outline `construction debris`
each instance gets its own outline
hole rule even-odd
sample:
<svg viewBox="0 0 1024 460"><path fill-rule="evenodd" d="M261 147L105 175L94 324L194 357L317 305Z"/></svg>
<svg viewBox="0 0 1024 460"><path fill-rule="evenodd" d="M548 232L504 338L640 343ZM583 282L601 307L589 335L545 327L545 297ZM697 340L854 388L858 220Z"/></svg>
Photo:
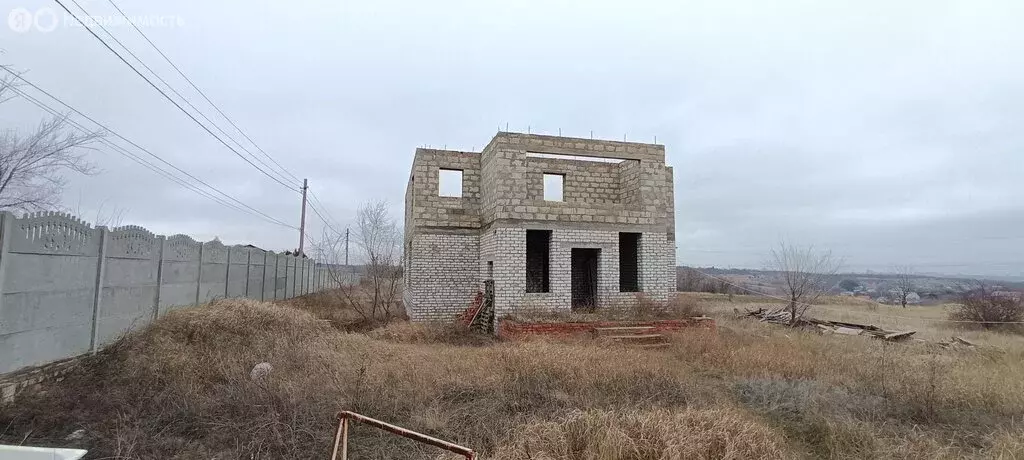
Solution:
<svg viewBox="0 0 1024 460"><path fill-rule="evenodd" d="M794 324L792 313L783 308L771 309L760 308L756 310L746 310L745 316L755 317L762 321L777 324L813 328L822 333L849 335L863 335L888 341L903 341L917 332L912 330L904 331L897 331L885 330L876 326L845 322L820 320L805 316L798 317Z"/></svg>
<svg viewBox="0 0 1024 460"><path fill-rule="evenodd" d="M945 348L958 349L973 349L978 348L976 344L961 337L957 336L952 337L950 341L946 341L938 342L939 345Z"/></svg>
<svg viewBox="0 0 1024 460"><path fill-rule="evenodd" d="M957 343L971 347L975 347L976 346L974 343L962 338L963 337L955 336L957 337L953 337L953 341Z"/></svg>

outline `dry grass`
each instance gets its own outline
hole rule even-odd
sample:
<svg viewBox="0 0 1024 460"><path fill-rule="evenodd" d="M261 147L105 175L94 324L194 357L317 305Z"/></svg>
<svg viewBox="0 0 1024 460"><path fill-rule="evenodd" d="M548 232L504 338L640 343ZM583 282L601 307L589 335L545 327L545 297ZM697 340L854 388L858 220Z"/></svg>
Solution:
<svg viewBox="0 0 1024 460"><path fill-rule="evenodd" d="M957 306L949 304L922 306L909 306L905 308L889 305L881 305L861 299L845 297L829 297L823 299L822 304L810 307L806 314L815 318L875 325L890 330L913 330L917 331L914 337L934 342L948 340L952 336L960 336L981 344L1005 349L1024 348L1024 335L1008 330L998 330L991 333L975 325L949 322L949 315ZM781 307L784 303L774 299L757 296L734 296L733 301L729 301L725 295L707 294L681 293L679 297L697 299L712 316L733 316L734 311L761 306Z"/></svg>
<svg viewBox="0 0 1024 460"><path fill-rule="evenodd" d="M660 352L600 345L596 342L494 342L451 327L397 323L365 333L345 333L343 323L323 319L323 307L302 307L233 300L174 312L112 346L42 394L27 395L0 409L0 442L90 447L92 458L327 458L336 410L349 409L473 447L490 459L848 458L1024 458L1024 345L1004 341L1004 351L952 351L925 344L887 344L858 337L823 336L720 315L718 331L690 330L674 335L672 347ZM437 451L357 425L349 442L353 458L439 458ZM248 376L253 364L265 361L275 366L267 380L254 382ZM86 430L86 439L70 442L62 438L80 427Z"/></svg>
<svg viewBox="0 0 1024 460"><path fill-rule="evenodd" d="M734 409L685 409L678 411L657 410L614 412L597 410L584 412L573 412L562 418L529 423L518 432L513 444L500 448L497 458L512 460L603 459L782 459L786 453L781 434L746 414Z"/></svg>
<svg viewBox="0 0 1024 460"><path fill-rule="evenodd" d="M404 321L408 319L401 305L394 305L374 311L367 306L372 298L372 288L367 282L355 286L347 287L343 290L324 291L300 297L278 302L278 303L309 312L319 319L325 320L338 329L349 332L365 332L388 324L393 321ZM360 303L359 308L353 308L352 302Z"/></svg>

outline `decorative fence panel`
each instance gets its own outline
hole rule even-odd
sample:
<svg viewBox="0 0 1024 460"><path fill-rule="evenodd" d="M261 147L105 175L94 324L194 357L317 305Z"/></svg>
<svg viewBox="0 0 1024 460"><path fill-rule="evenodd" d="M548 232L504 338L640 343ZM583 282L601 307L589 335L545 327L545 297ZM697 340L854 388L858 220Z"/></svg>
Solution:
<svg viewBox="0 0 1024 460"><path fill-rule="evenodd" d="M225 246L218 241L200 243L185 235L159 236L141 227L95 228L71 215L52 212L31 214L21 217L3 211L0 215L0 375L96 351L125 332L142 326L173 309L197 305L224 297L246 297L258 300L284 299L335 286L317 281L332 278L325 273L329 268L311 260L246 246Z"/></svg>

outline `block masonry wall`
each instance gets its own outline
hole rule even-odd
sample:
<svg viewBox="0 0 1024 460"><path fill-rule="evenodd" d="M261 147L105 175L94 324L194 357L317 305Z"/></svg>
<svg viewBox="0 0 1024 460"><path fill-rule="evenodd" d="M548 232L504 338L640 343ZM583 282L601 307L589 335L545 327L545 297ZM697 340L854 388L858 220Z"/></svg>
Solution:
<svg viewBox="0 0 1024 460"><path fill-rule="evenodd" d="M96 350L127 331L144 325L170 310L226 297L245 297L262 300L282 299L331 287L323 274L328 268L311 260L245 246L226 246L217 241L201 243L182 235L167 237L156 235L141 227L95 228L75 217L58 213L40 213L19 217L3 211L0 215L0 377L22 368L42 366Z"/></svg>
<svg viewBox="0 0 1024 460"><path fill-rule="evenodd" d="M449 320L465 309L485 279L494 278L497 314L501 315L523 310L569 310L571 306L571 249L576 248L599 248L597 299L600 306L623 305L635 301L637 293L619 293L618 232L641 233L639 285L645 296L662 302L674 288L675 247L672 168L665 165L664 146L656 145L532 135L499 132L480 153L417 148L405 198L406 311L413 320ZM552 230L550 257L550 293L525 293L526 229ZM463 170L463 198L438 196L438 173L441 168ZM543 200L543 174L564 174L563 201L557 202ZM593 162L551 155L591 156L611 159L616 162Z"/></svg>

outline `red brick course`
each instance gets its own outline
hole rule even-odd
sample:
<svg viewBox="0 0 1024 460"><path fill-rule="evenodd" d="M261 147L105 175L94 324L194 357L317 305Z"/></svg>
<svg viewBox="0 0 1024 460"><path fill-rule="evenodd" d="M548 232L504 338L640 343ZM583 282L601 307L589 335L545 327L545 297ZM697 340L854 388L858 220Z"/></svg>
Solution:
<svg viewBox="0 0 1024 460"><path fill-rule="evenodd" d="M709 318L692 318L690 319L646 321L611 321L577 322L525 323L504 319L499 322L498 333L500 337L513 339L533 335L572 336L592 333L595 328L612 327L653 327L652 332L670 332L692 327L715 329L715 321Z"/></svg>

